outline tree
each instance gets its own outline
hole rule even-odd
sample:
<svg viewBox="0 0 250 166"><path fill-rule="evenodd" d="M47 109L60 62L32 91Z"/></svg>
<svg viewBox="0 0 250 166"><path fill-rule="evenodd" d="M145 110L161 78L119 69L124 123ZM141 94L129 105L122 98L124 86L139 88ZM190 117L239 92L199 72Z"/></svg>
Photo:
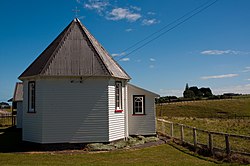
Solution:
<svg viewBox="0 0 250 166"><path fill-rule="evenodd" d="M195 93L191 90L185 90L183 94L184 98L195 98Z"/></svg>
<svg viewBox="0 0 250 166"><path fill-rule="evenodd" d="M202 87L203 88L200 88L201 93L202 91L202 96L205 97L211 97L213 95L211 89L210 88L206 88Z"/></svg>
<svg viewBox="0 0 250 166"><path fill-rule="evenodd" d="M192 86L194 87L190 87L189 90L193 91L195 95L195 97L202 97L202 93L198 88L197 86Z"/></svg>
<svg viewBox="0 0 250 166"><path fill-rule="evenodd" d="M210 88L203 88L205 87L200 88L200 89L196 86L189 87L187 83L186 84L185 91L183 93L184 98L196 98L209 97L213 96L212 92Z"/></svg>

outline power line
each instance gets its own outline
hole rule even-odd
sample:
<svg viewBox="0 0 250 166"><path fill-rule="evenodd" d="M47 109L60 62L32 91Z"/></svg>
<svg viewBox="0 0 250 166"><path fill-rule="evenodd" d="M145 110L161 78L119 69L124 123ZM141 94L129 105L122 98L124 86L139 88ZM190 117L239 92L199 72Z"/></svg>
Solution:
<svg viewBox="0 0 250 166"><path fill-rule="evenodd" d="M185 14L177 19L166 25L160 29L153 33L147 36L141 40L137 42L129 47L123 50L122 52L125 52L130 49L136 46L146 40L158 33L162 31L171 25L184 18L192 13L205 5L212 0L209 0L207 1L201 5L190 11Z"/></svg>
<svg viewBox="0 0 250 166"><path fill-rule="evenodd" d="M184 23L196 15L200 13L216 3L219 0L216 0L204 7L201 7L205 5L210 1L208 1L191 11L187 13L181 17L167 25L143 39L126 49L124 50L128 50L134 47L140 43L148 39L152 36L153 36L158 33L162 31L169 26L184 18L189 15L190 15L190 16L185 19L182 21L178 23L172 27L161 33L147 42L138 47L134 49L130 52L129 53L122 56L118 59L118 61L130 55L135 52L144 47L153 41L159 38L170 31L174 29L180 25ZM200 8L202 8L193 14L191 16L190 14L192 13L198 9Z"/></svg>
<svg viewBox="0 0 250 166"><path fill-rule="evenodd" d="M148 39L152 36L153 36L158 33L162 31L169 26L182 19L189 15L195 11L200 8L202 8L201 9L185 19L172 27L155 37L150 40L142 45L136 48L127 54L123 56L120 57L117 61L118 61L130 55L135 52L144 47L153 41L177 27L190 19L196 15L200 13L214 4L219 0L215 0L215 1L204 7L202 6L207 5L210 0L189 12L184 15L176 20L165 26L159 30L155 32L138 42L126 49L124 50L128 50L134 47L140 43ZM83 79L81 79L81 83L82 82L93 76L95 73L91 74L93 75L87 77Z"/></svg>

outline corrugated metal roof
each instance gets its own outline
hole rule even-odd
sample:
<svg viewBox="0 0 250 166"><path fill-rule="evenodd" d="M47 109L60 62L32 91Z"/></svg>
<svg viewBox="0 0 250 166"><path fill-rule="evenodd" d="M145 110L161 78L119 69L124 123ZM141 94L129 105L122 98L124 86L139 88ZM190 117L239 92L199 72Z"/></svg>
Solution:
<svg viewBox="0 0 250 166"><path fill-rule="evenodd" d="M34 76L38 75L43 76L86 76L90 77L95 76L109 76L124 79L130 79L129 75L124 71L121 67L109 54L102 46L91 34L86 28L78 19L74 19L63 31L41 54L19 77L20 80L26 77Z"/></svg>
<svg viewBox="0 0 250 166"><path fill-rule="evenodd" d="M13 96L13 100L12 101L14 102L23 101L23 83L19 82L17 82L15 88L14 95Z"/></svg>

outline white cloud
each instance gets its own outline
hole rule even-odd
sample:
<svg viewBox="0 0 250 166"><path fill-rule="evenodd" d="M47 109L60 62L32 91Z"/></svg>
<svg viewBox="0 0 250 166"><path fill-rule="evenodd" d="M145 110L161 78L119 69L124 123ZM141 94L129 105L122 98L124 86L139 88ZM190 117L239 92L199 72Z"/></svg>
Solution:
<svg viewBox="0 0 250 166"><path fill-rule="evenodd" d="M204 80L211 79L218 79L227 78L236 77L239 75L237 74L226 74L224 75L220 75L208 76L204 76L200 78Z"/></svg>
<svg viewBox="0 0 250 166"><path fill-rule="evenodd" d="M111 56L116 57L120 55L120 54L113 53L112 55L111 53Z"/></svg>
<svg viewBox="0 0 250 166"><path fill-rule="evenodd" d="M241 51L231 50L205 50L199 53L202 53L200 54L209 55L243 55L250 54L250 52Z"/></svg>
<svg viewBox="0 0 250 166"><path fill-rule="evenodd" d="M216 89L212 89L214 94L215 94L219 95L217 94L229 93L233 93L246 94L250 94L250 84L246 84L244 85L239 85L227 87L219 88Z"/></svg>
<svg viewBox="0 0 250 166"><path fill-rule="evenodd" d="M159 23L159 21L155 19L145 19L142 21L142 25L150 26L151 25Z"/></svg>
<svg viewBox="0 0 250 166"><path fill-rule="evenodd" d="M245 67L245 69L241 72L250 72L250 67Z"/></svg>
<svg viewBox="0 0 250 166"><path fill-rule="evenodd" d="M143 16L140 15L142 14L136 13L135 13L129 10L130 9L120 8L115 8L113 9L112 10L112 11L108 13L107 17L106 15L106 19L110 20L114 20L115 21L125 19L130 22L132 22L136 21Z"/></svg>
<svg viewBox="0 0 250 166"><path fill-rule="evenodd" d="M136 6L130 6L130 8L137 11L141 11L141 8Z"/></svg>
<svg viewBox="0 0 250 166"><path fill-rule="evenodd" d="M157 13L153 12L147 12L148 15L155 15Z"/></svg>
<svg viewBox="0 0 250 166"><path fill-rule="evenodd" d="M153 58L148 59L153 62L153 61L157 61Z"/></svg>
<svg viewBox="0 0 250 166"><path fill-rule="evenodd" d="M250 81L250 78L247 78L249 79L245 79L248 81Z"/></svg>
<svg viewBox="0 0 250 166"><path fill-rule="evenodd" d="M104 0L105 1L101 0L88 0L88 2L84 4L84 7L91 10L95 10L96 11L100 14L104 11L105 11L106 8L109 4L109 2ZM77 1L81 2L80 0Z"/></svg>
<svg viewBox="0 0 250 166"><path fill-rule="evenodd" d="M127 32L130 32L134 30L131 28L129 28L124 30Z"/></svg>
<svg viewBox="0 0 250 166"><path fill-rule="evenodd" d="M120 59L120 61L125 61L123 62L127 61L130 61L130 58L124 58Z"/></svg>
<svg viewBox="0 0 250 166"><path fill-rule="evenodd" d="M129 22L135 22L142 18L144 14L146 14L151 17L156 14L155 12L151 12L151 11L144 13L142 12L142 8L138 6L129 5L123 6L116 5L118 4L118 1L104 0L76 0L76 2L82 5L83 5L84 8L87 9L95 11L98 15L104 17L105 19L114 21L125 20ZM150 18L152 19L143 19L141 23L143 25L147 25L147 26L159 23L160 21L154 18ZM125 32L129 32L133 29L129 29Z"/></svg>
<svg viewBox="0 0 250 166"><path fill-rule="evenodd" d="M114 53L110 55L114 57L122 56L126 55L126 52L121 52L123 53Z"/></svg>

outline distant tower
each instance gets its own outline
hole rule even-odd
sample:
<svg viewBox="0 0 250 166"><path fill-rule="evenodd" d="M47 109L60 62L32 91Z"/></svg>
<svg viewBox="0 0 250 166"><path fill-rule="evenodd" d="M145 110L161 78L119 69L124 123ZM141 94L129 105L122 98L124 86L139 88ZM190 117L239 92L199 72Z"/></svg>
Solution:
<svg viewBox="0 0 250 166"><path fill-rule="evenodd" d="M190 89L189 88L188 83L186 83L186 84L185 91Z"/></svg>

